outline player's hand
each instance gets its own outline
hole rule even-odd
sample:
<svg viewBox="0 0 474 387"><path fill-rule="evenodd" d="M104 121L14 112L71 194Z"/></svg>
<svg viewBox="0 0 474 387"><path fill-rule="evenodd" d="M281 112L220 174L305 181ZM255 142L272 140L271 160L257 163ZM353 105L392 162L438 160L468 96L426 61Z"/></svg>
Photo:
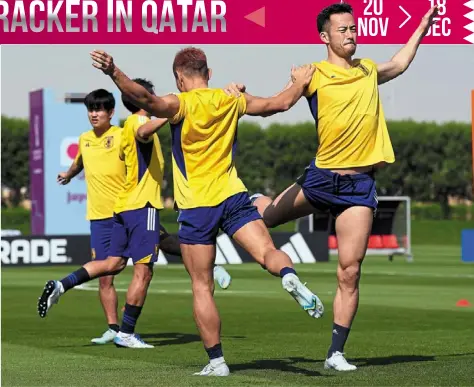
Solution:
<svg viewBox="0 0 474 387"><path fill-rule="evenodd" d="M430 8L430 9L425 15L422 19L421 24L420 22L420 27L423 31L423 35L427 35L429 28L437 22L438 21L434 20L438 15L439 10L438 7L439 6L435 6Z"/></svg>
<svg viewBox="0 0 474 387"><path fill-rule="evenodd" d="M314 65L310 64L309 65L305 65L297 67L292 66L291 77L291 78L294 84L295 83L302 84L303 86L307 86L311 81L316 68Z"/></svg>
<svg viewBox="0 0 474 387"><path fill-rule="evenodd" d="M68 176L67 172L62 172L58 174L57 178L57 182L61 185L67 185L70 181L71 180Z"/></svg>
<svg viewBox="0 0 474 387"><path fill-rule="evenodd" d="M90 55L93 61L92 65L98 69L102 70L106 75L111 75L113 72L115 67L112 56L105 52L100 50L95 50L90 53Z"/></svg>
<svg viewBox="0 0 474 387"><path fill-rule="evenodd" d="M227 95L236 97L240 97L240 94L245 92L246 90L246 86L242 84L232 82L224 88L224 91Z"/></svg>

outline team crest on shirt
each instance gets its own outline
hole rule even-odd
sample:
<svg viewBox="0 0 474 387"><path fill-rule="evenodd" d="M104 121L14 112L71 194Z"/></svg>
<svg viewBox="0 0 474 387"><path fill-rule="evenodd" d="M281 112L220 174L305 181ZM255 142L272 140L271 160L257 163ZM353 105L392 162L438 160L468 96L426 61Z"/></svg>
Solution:
<svg viewBox="0 0 474 387"><path fill-rule="evenodd" d="M96 253L95 248L92 248L91 251L91 255L93 261L96 257Z"/></svg>
<svg viewBox="0 0 474 387"><path fill-rule="evenodd" d="M109 136L105 138L104 143L105 148L108 149L112 148L114 143L114 138L113 136Z"/></svg>

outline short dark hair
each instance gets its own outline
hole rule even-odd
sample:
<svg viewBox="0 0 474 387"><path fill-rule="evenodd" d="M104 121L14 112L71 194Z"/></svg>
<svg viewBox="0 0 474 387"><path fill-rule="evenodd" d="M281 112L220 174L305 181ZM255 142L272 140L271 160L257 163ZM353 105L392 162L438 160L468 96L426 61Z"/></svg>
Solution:
<svg viewBox="0 0 474 387"><path fill-rule="evenodd" d="M319 34L323 31L326 25L330 20L331 15L336 14L342 14L346 13L353 14L353 10L352 6L346 3L337 3L329 6L325 8L321 11L317 17L317 26Z"/></svg>
<svg viewBox="0 0 474 387"><path fill-rule="evenodd" d="M86 96L84 100L84 104L88 111L99 110L104 110L108 112L112 111L115 107L115 99L112 93L104 89L98 89L91 92Z"/></svg>
<svg viewBox="0 0 474 387"><path fill-rule="evenodd" d="M207 62L207 57L203 50L193 47L189 47L183 49L176 54L173 64L173 72L176 78L177 76L177 70L183 71L185 75L190 76L199 76L203 78L208 78L209 74L209 70Z"/></svg>
<svg viewBox="0 0 474 387"><path fill-rule="evenodd" d="M139 111L141 109L140 108L133 104L132 100L128 97L126 95L122 94L121 98L123 103L127 110L128 110L133 114ZM138 84L142 86L149 92L152 94L155 94L154 90L154 86L152 82L146 79L142 78L136 78L132 80Z"/></svg>

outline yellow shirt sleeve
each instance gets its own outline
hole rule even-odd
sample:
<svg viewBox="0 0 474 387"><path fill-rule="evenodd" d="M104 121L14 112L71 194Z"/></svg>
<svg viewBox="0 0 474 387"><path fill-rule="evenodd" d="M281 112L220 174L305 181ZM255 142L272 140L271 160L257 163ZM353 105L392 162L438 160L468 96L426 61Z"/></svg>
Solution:
<svg viewBox="0 0 474 387"><path fill-rule="evenodd" d="M82 139L82 135L79 137L78 152L75 158L74 163L77 165L82 165L82 154L81 149Z"/></svg>
<svg viewBox="0 0 474 387"><path fill-rule="evenodd" d="M319 84L319 73L317 68L313 75L312 79L310 83L306 88L306 89L304 93L305 97L310 97L317 91Z"/></svg>
<svg viewBox="0 0 474 387"><path fill-rule="evenodd" d="M247 102L244 94L240 94L240 96L238 99L239 114L239 118L245 115L247 110Z"/></svg>
<svg viewBox="0 0 474 387"><path fill-rule="evenodd" d="M169 120L170 124L176 124L183 120L185 116L186 108L185 101L186 97L185 93L182 93L178 94L174 94L176 95L178 99L180 104L179 109L179 111Z"/></svg>
<svg viewBox="0 0 474 387"><path fill-rule="evenodd" d="M142 139L137 136L138 129L143 125L150 121L150 119L146 116L134 115L136 116L133 116L129 119L127 119L124 125L124 132L128 131L133 133L134 137L139 141L145 143L149 142L153 140L152 136L147 140Z"/></svg>

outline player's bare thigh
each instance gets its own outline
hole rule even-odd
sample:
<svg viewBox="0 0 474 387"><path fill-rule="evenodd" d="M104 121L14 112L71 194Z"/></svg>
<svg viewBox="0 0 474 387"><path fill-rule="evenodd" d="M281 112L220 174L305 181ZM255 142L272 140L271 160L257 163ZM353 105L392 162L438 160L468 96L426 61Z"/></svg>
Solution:
<svg viewBox="0 0 474 387"><path fill-rule="evenodd" d="M373 220L373 209L368 207L358 206L354 206L343 211L336 219L336 232L338 243L339 267L344 268L354 266L358 266L363 260L365 256L369 237L371 232Z"/></svg>
<svg viewBox="0 0 474 387"><path fill-rule="evenodd" d="M241 246L261 265L265 264L264 258L266 253L276 249L267 227L262 220L256 220L246 224L233 234L233 239Z"/></svg>
<svg viewBox="0 0 474 387"><path fill-rule="evenodd" d="M305 197L301 186L295 183L280 194L272 202L270 198L264 196L260 197L255 200L254 205L258 207L259 212L263 217L266 225L271 228L308 215L312 214L315 210Z"/></svg>
<svg viewBox="0 0 474 387"><path fill-rule="evenodd" d="M215 259L216 249L215 245L185 244L181 243L180 246L184 265L190 276L193 283L193 287L198 286L199 284L212 287L213 281L213 268Z"/></svg>

